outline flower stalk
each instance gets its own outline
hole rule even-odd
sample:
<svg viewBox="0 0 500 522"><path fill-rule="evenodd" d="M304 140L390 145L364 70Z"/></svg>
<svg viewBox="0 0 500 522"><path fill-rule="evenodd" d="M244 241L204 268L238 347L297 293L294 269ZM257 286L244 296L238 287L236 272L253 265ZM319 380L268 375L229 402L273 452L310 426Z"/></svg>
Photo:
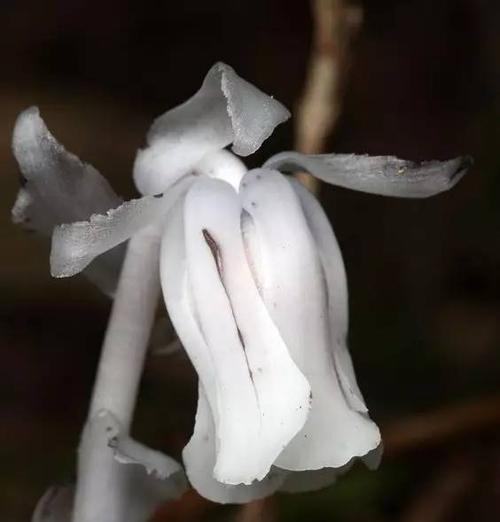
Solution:
<svg viewBox="0 0 500 522"><path fill-rule="evenodd" d="M73 522L97 522L105 520L111 522L121 522L129 493L127 487L127 477L120 473L121 464L116 461L111 450L105 433L96 435L95 428L102 413L110 412L120 424L125 435L129 433L149 338L154 319L159 293L158 255L161 229L157 226L151 226L142 230L130 239L119 281L104 341L87 422L83 431L79 454L78 476Z"/></svg>

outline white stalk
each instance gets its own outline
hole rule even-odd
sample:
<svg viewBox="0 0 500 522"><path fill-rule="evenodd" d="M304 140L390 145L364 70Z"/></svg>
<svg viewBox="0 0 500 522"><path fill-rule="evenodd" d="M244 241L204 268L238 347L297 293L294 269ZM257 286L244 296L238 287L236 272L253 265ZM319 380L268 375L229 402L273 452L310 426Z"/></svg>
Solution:
<svg viewBox="0 0 500 522"><path fill-rule="evenodd" d="M157 226L149 226L130 239L104 341L88 417L82 436L79 453L77 488L72 522L122 522L130 493L122 465L115 461L106 436L106 429L98 420L103 411L111 412L121 425L124 436L129 432L150 334L154 319L160 289L158 264L161 229Z"/></svg>

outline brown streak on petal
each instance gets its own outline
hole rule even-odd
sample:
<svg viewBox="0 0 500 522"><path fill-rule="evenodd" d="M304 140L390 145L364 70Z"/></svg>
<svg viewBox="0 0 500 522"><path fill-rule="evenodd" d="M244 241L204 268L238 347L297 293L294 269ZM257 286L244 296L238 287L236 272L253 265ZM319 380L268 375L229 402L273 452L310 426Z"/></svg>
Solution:
<svg viewBox="0 0 500 522"><path fill-rule="evenodd" d="M214 259L222 283L224 286L223 279L223 269L222 262L220 254L220 249L217 243L213 237L208 231L207 229L202 229L202 233L205 241L210 249Z"/></svg>
<svg viewBox="0 0 500 522"><path fill-rule="evenodd" d="M227 298L240 343L242 347L250 379L252 383L257 404L260 404L258 393L256 388L253 374L251 370L248 358L246 351L246 347L244 337L239 327L231 300L223 278L224 270L220 248L217 242L207 229L202 229L202 232L204 239L210 250L214 259L221 283Z"/></svg>

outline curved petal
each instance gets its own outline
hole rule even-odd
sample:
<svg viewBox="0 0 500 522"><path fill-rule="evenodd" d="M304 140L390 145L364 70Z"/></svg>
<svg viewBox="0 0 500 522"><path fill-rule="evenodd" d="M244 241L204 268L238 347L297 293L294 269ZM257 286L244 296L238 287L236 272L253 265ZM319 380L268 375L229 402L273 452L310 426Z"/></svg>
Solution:
<svg viewBox="0 0 500 522"><path fill-rule="evenodd" d="M51 272L54 277L68 277L76 274L83 270L95 257L125 241L140 230L151 224L165 219L175 201L187 190L194 180L194 176L186 176L180 180L167 191L153 196L146 196L126 202L117 208L110 210L105 214L94 215L87 221L61 225L55 228L52 239L51 264Z"/></svg>
<svg viewBox="0 0 500 522"><path fill-rule="evenodd" d="M347 401L352 408L360 412L366 413L368 411L357 383L352 362L347 345L348 323L348 295L346 274L341 252L332 228L321 206L314 196L300 183L293 179L289 179L300 201L303 212L317 248L327 287L327 293L331 344L338 376Z"/></svg>
<svg viewBox="0 0 500 522"><path fill-rule="evenodd" d="M121 464L128 465L140 465L149 477L164 480L170 477L178 474L182 475L182 468L176 461L160 452L147 447L136 441L130 438L121 436L115 436L109 441L109 445L113 450L115 460ZM176 486L185 481L181 479Z"/></svg>
<svg viewBox="0 0 500 522"><path fill-rule="evenodd" d="M12 147L23 177L23 186L20 190L12 211L13 222L47 236L51 235L54 227L63 223L89 219L92 214L105 212L109 209L118 206L122 201L114 192L104 177L90 165L83 163L74 155L66 150L51 134L40 116L38 108L32 107L19 114L14 128ZM108 295L113 295L116 286L124 254L123 248L119 247L95 260L84 273L89 279Z"/></svg>
<svg viewBox="0 0 500 522"><path fill-rule="evenodd" d="M111 412L102 410L89 421L85 427L79 452L79 467L96 466L104 472L120 476L119 480L109 481L110 487L106 492L96 490L104 481L97 483L90 481L79 481L79 491L83 488L95 490L92 497L95 501L93 512L97 520L106 520L107 499L111 496L127 494L118 504L124 508L117 520L121 522L145 522L163 502L179 497L187 488L185 477L179 464L169 457L133 441L123 434L120 424ZM114 460L114 467L99 465L106 459ZM75 514L79 514L78 497L76 497ZM91 476L81 472L80 477ZM123 482L128 484L128 488L123 488ZM116 490L110 486L117 484ZM101 451L95 451L96 445Z"/></svg>
<svg viewBox="0 0 500 522"><path fill-rule="evenodd" d="M195 183L186 196L184 211L184 247L175 236L170 241L168 232L162 245L161 274L167 307L178 334L198 372L215 420L217 445L214 478L227 484L247 484L264 478L282 449L304 424L309 406L309 387L306 380L294 364L260 297L247 262L240 227L241 207L236 193L227 183L217 180L201 179ZM180 228L172 222L167 228Z"/></svg>
<svg viewBox="0 0 500 522"><path fill-rule="evenodd" d="M319 254L296 195L286 178L277 172L258 169L249 172L242 181L240 192L243 206L252 219L257 239L247 245L252 256L256 260L253 264L263 299L295 362L310 382L312 393L311 411L304 427L284 450L274 464L288 470L314 470L326 467L336 468L345 465L352 457L365 455L379 444L380 436L378 429L366 416L351 409L346 401L338 379L332 354L327 305L327 293Z"/></svg>
<svg viewBox="0 0 500 522"><path fill-rule="evenodd" d="M198 405L195 423L194 432L189 442L183 451L183 458L188 478L193 487L204 497L212 501L225 504L230 503L240 504L268 496L275 492L282 485L287 473L274 467L262 481L256 481L249 485L234 485L224 484L216 480L213 475L213 470L216 463L216 440L214 420L203 388L200 383Z"/></svg>
<svg viewBox="0 0 500 522"><path fill-rule="evenodd" d="M471 157L459 157L445 161L413 162L396 158L392 156L377 156L346 154L331 154L307 155L295 152L283 152L272 157L265 163L264 167L288 172L298 170L304 170L327 183L359 191L388 196L412 198L425 198L450 189L464 176L472 161Z"/></svg>
<svg viewBox="0 0 500 522"><path fill-rule="evenodd" d="M83 163L74 155L64 149L51 134L40 116L38 108L32 106L19 115L14 128L12 148L25 182L23 190L31 196L31 205L35 205L35 211L42 209L45 221L40 228L38 222L31 222L31 226L50 235L52 227L61 223L88 219L93 213L102 213L120 204L121 200L114 192L104 177L91 165ZM24 208L25 219L30 217L30 206ZM46 228L50 222L51 228Z"/></svg>
<svg viewBox="0 0 500 522"><path fill-rule="evenodd" d="M138 152L134 168L134 180L139 191L144 194L161 192L178 178L186 173L207 154L223 148L233 142L233 152L245 156L253 153L272 132L275 126L289 118L290 114L281 104L238 76L232 68L222 63L216 63L208 72L199 91L182 105L168 111L156 119L148 133L147 138L148 147Z"/></svg>
<svg viewBox="0 0 500 522"><path fill-rule="evenodd" d="M189 480L193 487L203 496L212 501L224 504L228 503L241 504L269 496L277 491L289 493L307 492L322 489L331 485L343 470L328 468L311 471L289 472L273 466L270 471L262 481L256 481L249 485L229 485L218 482L213 476L213 470L215 463L215 428L209 405L204 392L200 384L198 406L193 436L183 451L183 458ZM350 464L344 467L349 468Z"/></svg>
<svg viewBox="0 0 500 522"><path fill-rule="evenodd" d="M241 180L247 171L245 164L239 158L229 151L222 149L206 155L201 161L196 164L193 173L199 175L221 180L227 182L237 191Z"/></svg>

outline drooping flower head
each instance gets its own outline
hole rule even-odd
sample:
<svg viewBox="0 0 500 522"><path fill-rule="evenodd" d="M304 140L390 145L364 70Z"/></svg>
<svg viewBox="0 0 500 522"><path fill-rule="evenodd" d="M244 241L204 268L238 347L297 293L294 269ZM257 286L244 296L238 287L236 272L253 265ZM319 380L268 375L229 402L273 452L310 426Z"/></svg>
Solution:
<svg viewBox="0 0 500 522"><path fill-rule="evenodd" d="M163 227L159 265L164 299L171 321L199 377L199 398L193 435L183 451L183 460L190 483L205 497L221 502L245 502L279 490L298 491L319 488L331 482L358 457L375 466L381 442L378 428L368 415L368 410L357 383L347 345L348 311L346 276L339 245L323 210L313 195L283 171L305 170L328 183L372 193L400 197L427 197L451 188L465 172L467 164L464 159L416 164L395 158L329 154L310 156L286 151L271 158L261 168L248 171L238 156L251 155L290 114L281 104L238 76L231 67L220 63L210 69L199 91L191 99L156 119L147 135L147 147L137 153L133 177L142 197L121 204L101 175L64 150L49 133L35 109L30 109L19 116L14 135L14 151L27 181L14 208L19 221L29 217L37 227L47 231L54 226L50 269L56 278L109 266L114 249L152 222ZM105 278L108 292L112 292L113 281ZM56 212L46 224L49 207Z"/></svg>

